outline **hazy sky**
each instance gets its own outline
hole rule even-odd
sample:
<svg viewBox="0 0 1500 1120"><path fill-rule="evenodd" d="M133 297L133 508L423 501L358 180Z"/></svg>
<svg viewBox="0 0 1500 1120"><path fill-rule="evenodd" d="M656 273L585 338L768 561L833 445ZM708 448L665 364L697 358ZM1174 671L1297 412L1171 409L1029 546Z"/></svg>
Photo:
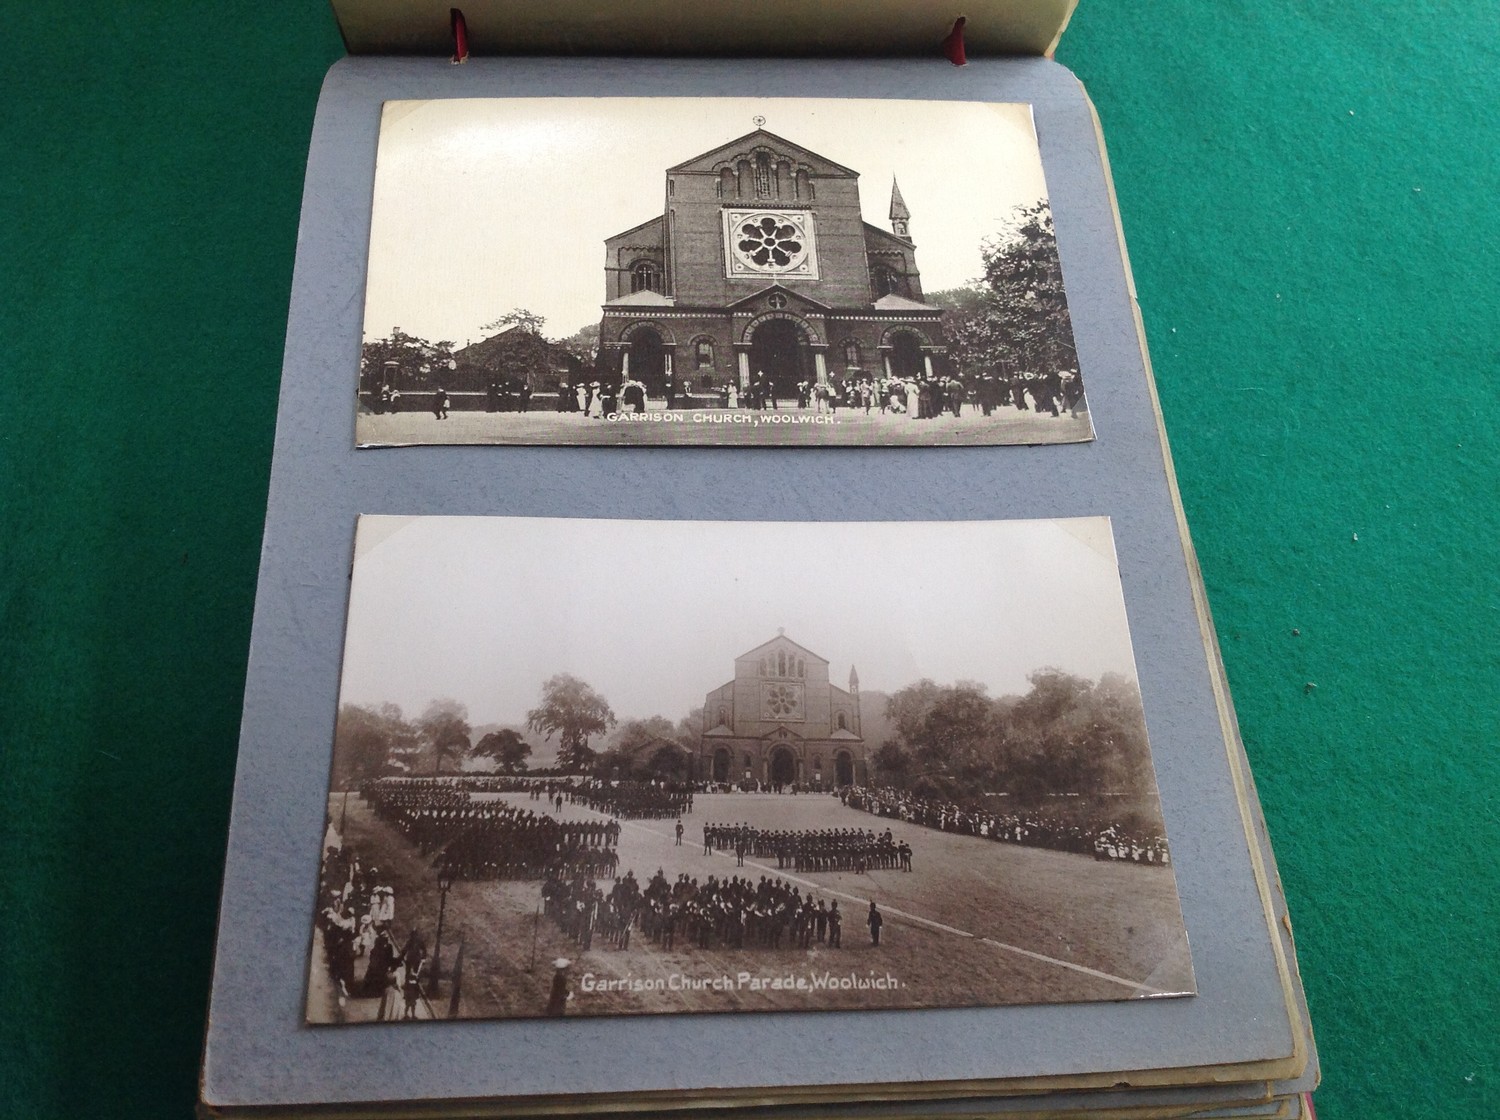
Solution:
<svg viewBox="0 0 1500 1120"><path fill-rule="evenodd" d="M830 662L831 680L843 687L854 663L864 690L893 691L922 678L983 681L994 696L1025 691L1027 673L1049 664L1094 679L1108 670L1136 678L1109 524L1104 518L1045 521L850 524L428 517L364 517L358 531L341 700L356 703L396 702L411 716L440 696L462 701L474 723L522 723L547 678L562 671L579 676L603 694L621 719L661 714L675 721L733 676L733 658L785 631L787 636Z"/></svg>
<svg viewBox="0 0 1500 1120"><path fill-rule="evenodd" d="M1014 207L1047 197L1029 105L883 100L763 98L517 98L386 102L377 160L364 337L387 338L394 327L430 341L468 342L484 337L482 325L519 306L545 316L549 336L564 337L599 319L604 293L604 239L663 213L665 170L755 129L752 117L764 116L768 130L858 172L864 220L887 230L892 176L898 178L908 209L925 291L936 291L965 283L980 274L979 242L1000 230Z"/></svg>

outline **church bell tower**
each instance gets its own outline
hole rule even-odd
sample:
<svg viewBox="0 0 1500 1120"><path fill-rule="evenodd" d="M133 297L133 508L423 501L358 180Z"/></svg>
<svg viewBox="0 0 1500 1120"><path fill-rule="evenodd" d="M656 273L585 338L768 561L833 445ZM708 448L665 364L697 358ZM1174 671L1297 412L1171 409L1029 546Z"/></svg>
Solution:
<svg viewBox="0 0 1500 1120"><path fill-rule="evenodd" d="M892 192L889 213L892 231L895 235L910 241L909 224L910 214L899 189L899 185L893 175Z"/></svg>

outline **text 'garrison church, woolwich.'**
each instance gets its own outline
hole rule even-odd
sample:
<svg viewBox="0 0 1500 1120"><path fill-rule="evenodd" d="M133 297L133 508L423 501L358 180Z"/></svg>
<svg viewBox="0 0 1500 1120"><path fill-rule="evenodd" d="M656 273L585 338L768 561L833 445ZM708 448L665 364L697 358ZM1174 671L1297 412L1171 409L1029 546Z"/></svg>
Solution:
<svg viewBox="0 0 1500 1120"><path fill-rule="evenodd" d="M742 392L762 376L780 397L798 396L797 387L884 377L918 378L946 372L942 309L924 304L908 210L893 179L888 232L862 220L858 173L761 128L665 171L663 213L607 239L600 364L608 374L641 381L650 396L662 396L668 378L697 385L737 383Z"/></svg>
<svg viewBox="0 0 1500 1120"><path fill-rule="evenodd" d="M778 788L793 785L816 788L862 784L868 780L865 746L861 728L859 684L856 671L851 665L848 691L829 681L829 662L779 633L777 637L735 658L733 680L707 693L704 706L704 729L693 771L698 780L728 783L754 782Z"/></svg>

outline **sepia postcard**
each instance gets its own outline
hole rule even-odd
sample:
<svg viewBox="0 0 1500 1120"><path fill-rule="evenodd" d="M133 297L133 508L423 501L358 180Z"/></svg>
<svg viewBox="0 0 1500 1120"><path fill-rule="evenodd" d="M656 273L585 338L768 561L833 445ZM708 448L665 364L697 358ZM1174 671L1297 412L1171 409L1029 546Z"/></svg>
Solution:
<svg viewBox="0 0 1500 1120"><path fill-rule="evenodd" d="M1196 988L1159 801L1109 519L923 523L780 523L364 516L358 526L305 1013L311 1023L1076 1003L1190 995Z"/></svg>
<svg viewBox="0 0 1500 1120"><path fill-rule="evenodd" d="M356 443L362 447L435 444L761 445L766 446L1044 444L1088 441L1092 431L1030 104L901 100L661 97L456 99L384 103L378 144L357 404Z"/></svg>

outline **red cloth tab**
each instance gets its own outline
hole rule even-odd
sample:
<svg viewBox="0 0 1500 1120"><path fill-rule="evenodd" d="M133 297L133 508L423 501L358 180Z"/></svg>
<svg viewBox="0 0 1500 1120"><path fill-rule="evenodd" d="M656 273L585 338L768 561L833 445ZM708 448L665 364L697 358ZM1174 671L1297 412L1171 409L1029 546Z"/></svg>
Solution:
<svg viewBox="0 0 1500 1120"><path fill-rule="evenodd" d="M462 11L453 7L450 11L450 23L454 45L454 54L451 60L454 64L466 62L469 56L466 21Z"/></svg>
<svg viewBox="0 0 1500 1120"><path fill-rule="evenodd" d="M962 66L967 63L963 31L967 21L965 16L959 16L955 21L951 30L941 44L944 55L956 66Z"/></svg>

